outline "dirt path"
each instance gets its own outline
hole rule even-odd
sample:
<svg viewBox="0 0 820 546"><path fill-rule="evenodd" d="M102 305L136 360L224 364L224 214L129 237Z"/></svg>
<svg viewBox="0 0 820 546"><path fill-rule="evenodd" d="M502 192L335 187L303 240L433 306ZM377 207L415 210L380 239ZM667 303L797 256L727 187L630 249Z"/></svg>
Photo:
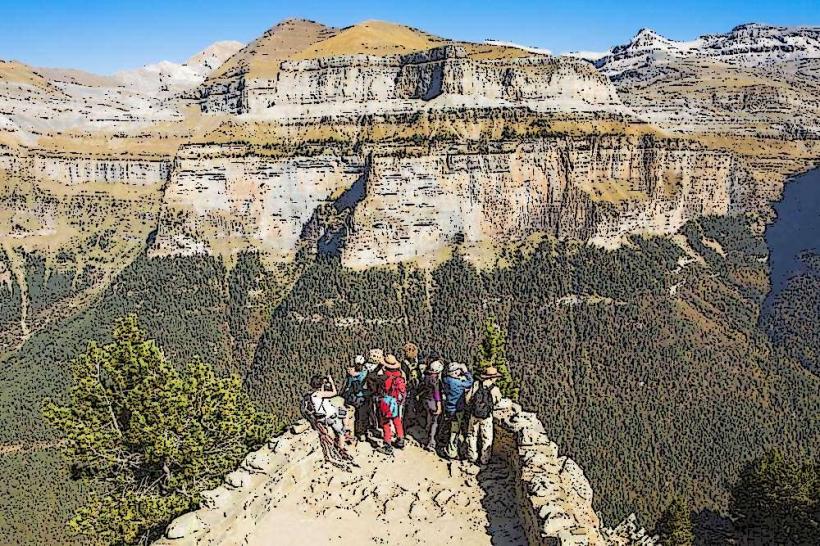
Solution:
<svg viewBox="0 0 820 546"><path fill-rule="evenodd" d="M516 512L511 478L505 465L496 462L477 474L478 468L469 464L446 461L412 443L391 457L373 451L368 444L362 443L354 450L358 467L347 473L323 463L315 446L317 440L313 432L300 434L287 449L292 462L242 491L240 497L235 494L223 506L199 512L197 517L206 524L208 531L195 537L162 541L163 544L238 545L258 546L274 544L303 545L332 544L338 545L389 544L526 545ZM301 460L292 455L303 452L307 454Z"/></svg>

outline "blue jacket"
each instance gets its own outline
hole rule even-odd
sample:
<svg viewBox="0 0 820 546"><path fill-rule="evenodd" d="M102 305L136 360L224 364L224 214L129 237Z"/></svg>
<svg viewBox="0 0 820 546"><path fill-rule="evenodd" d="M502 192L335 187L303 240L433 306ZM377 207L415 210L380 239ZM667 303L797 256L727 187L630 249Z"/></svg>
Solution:
<svg viewBox="0 0 820 546"><path fill-rule="evenodd" d="M470 389L473 383L473 378L471 372L465 372L463 376L459 378L455 378L448 375L442 379L442 394L445 398L444 405L444 412L451 415L464 409L465 405L466 392Z"/></svg>

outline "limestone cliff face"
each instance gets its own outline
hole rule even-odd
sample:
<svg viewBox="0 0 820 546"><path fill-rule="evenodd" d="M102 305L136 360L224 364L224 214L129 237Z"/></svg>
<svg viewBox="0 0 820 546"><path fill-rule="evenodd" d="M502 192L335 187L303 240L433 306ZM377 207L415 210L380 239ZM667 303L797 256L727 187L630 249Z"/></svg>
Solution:
<svg viewBox="0 0 820 546"><path fill-rule="evenodd" d="M275 158L250 153L244 147L192 146L181 151L171 170L154 252L176 254L233 252L254 247L282 259L294 256L310 228L337 237L336 249L346 266L363 267L413 260L433 255L457 243L473 245L513 243L535 233L546 233L559 238L575 238L605 245L616 244L624 234L643 232L673 233L689 219L706 214L726 214L744 209L751 181L743 163L730 153L710 150L681 141L643 137L554 137L517 141L500 141L490 145L444 144L420 148L379 146L366 150L367 155L341 156L328 151L318 155ZM349 216L344 226L316 225L317 214L330 207Z"/></svg>
<svg viewBox="0 0 820 546"><path fill-rule="evenodd" d="M526 103L533 106L555 109L569 105L578 109L607 108L620 109L621 104L611 84L590 66L576 60L540 55L506 58L477 58L468 54L462 46L448 45L410 54L381 56L360 54L323 58L282 61L275 78L247 80L215 83L220 89L204 89L203 110L209 112L251 113L255 114L302 115L313 105L313 113L330 114L338 112L336 106L366 103L382 110L399 109L419 109L421 102L437 98L455 97L477 103Z"/></svg>
<svg viewBox="0 0 820 546"><path fill-rule="evenodd" d="M732 154L703 150L678 142L642 138L554 138L501 143L494 149L481 151L464 146L441 149L417 157L374 157L367 181L367 194L354 213L354 229L343 252L343 263L356 267L407 260L438 251L459 239L468 244L486 242L511 243L541 231L562 238L592 239L603 244L614 243L624 234L643 231L673 233L687 220L702 214L724 214L743 207L736 186L748 176Z"/></svg>
<svg viewBox="0 0 820 546"><path fill-rule="evenodd" d="M255 248L286 260L295 253L300 235L318 206L354 183L361 173L363 163L359 159L330 156L272 158L244 153L242 147L196 146L183 149L175 160L169 184L164 196L164 206L153 251L157 254L231 253L248 248Z"/></svg>

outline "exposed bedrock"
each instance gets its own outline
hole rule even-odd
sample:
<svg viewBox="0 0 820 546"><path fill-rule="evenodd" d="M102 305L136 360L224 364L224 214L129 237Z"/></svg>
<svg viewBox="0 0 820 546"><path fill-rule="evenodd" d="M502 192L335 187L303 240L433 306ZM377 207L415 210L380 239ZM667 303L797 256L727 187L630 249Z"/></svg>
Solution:
<svg viewBox="0 0 820 546"><path fill-rule="evenodd" d="M249 80L243 75L234 80L219 83L203 91L202 107L204 111L259 114L276 107L303 107L313 105L332 111L332 105L342 103L365 103L389 105L393 102L425 101L441 96L471 97L477 100L533 103L550 102L566 106L568 101L580 109L595 107L621 108L622 104L609 81L589 65L577 60L538 55L507 58L477 58L468 56L461 46L449 45L425 51L402 55L377 56L360 54L326 58L282 61L274 78Z"/></svg>
<svg viewBox="0 0 820 546"><path fill-rule="evenodd" d="M219 246L231 241L231 252L252 246L280 257L293 257L308 232L313 241L329 241L347 266L362 267L412 260L434 254L458 242L468 244L509 244L535 233L547 233L559 238L573 238L614 245L625 233L673 233L689 219L704 214L726 214L743 210L753 186L744 164L730 153L705 149L684 141L623 137L552 137L514 142L498 142L487 145L445 144L422 148L379 146L369 151L370 161L361 156L341 157L328 153L307 157L274 158L246 153L242 148L188 147L175 161L167 191L155 250L175 254L223 251Z"/></svg>

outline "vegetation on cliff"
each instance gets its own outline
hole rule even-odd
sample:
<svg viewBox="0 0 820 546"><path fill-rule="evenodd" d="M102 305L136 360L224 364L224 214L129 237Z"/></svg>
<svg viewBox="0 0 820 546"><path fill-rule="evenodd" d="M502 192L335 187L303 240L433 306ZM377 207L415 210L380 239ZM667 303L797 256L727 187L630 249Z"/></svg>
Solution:
<svg viewBox="0 0 820 546"><path fill-rule="evenodd" d="M249 451L269 437L274 429L270 417L257 411L240 386L239 377L220 379L207 364L197 359L179 369L168 363L155 341L147 340L133 315L118 321L111 344L100 346L91 341L85 352L73 360L69 403L65 405L48 402L44 410L45 416L65 437L67 458L74 478L90 481L95 487L87 502L68 522L72 533L82 536L83 543L103 545L147 543L157 537L171 517L198 505L200 491L214 487Z"/></svg>
<svg viewBox="0 0 820 546"><path fill-rule="evenodd" d="M94 308L33 337L0 371L9 388L0 395L7 443L19 437L45 441L51 437L32 411L46 393L60 393L69 383L61 363L82 352L84 339L109 339L101 331L123 312L139 311L149 336L155 338L173 361L186 361L198 354L221 374L240 373L249 396L280 419L292 418L311 374L326 372L339 374L350 356L376 346L398 351L407 340L459 362L477 362L490 316L506 334L506 360L522 404L537 411L551 438L586 471L595 492L595 506L610 523L635 510L646 527L661 515L671 490L686 498L695 513L706 507L728 511L731 485L747 462L774 446L813 457L820 442L816 400L820 379L806 370L794 357L773 344L757 325L761 302L768 290L765 246L748 218L704 218L685 227L685 244L665 238L633 238L629 246L613 251L547 239L504 252L497 268L478 270L458 254L431 271L408 266L352 271L326 259L309 265L282 297L282 282L259 265L254 255L245 256L229 272L217 259L206 257L139 259L115 279ZM46 519L35 507L15 500L19 493L1 502L13 529L3 540L22 542L17 522ZM76 499L77 492L53 481L55 475L45 470L27 483L46 496Z"/></svg>

